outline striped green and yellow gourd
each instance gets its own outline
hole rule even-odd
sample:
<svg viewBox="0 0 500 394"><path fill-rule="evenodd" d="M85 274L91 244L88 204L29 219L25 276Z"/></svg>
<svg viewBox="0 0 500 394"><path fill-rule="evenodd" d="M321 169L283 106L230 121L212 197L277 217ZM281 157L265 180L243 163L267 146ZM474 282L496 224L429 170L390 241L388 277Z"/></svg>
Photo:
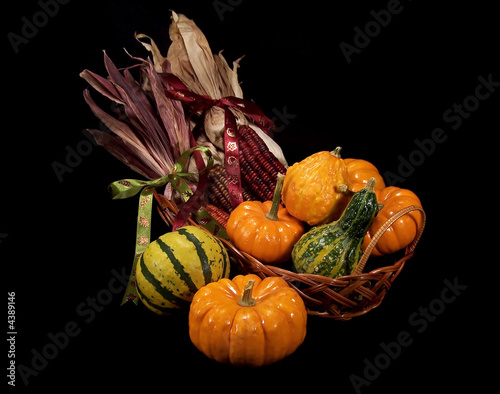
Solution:
<svg viewBox="0 0 500 394"><path fill-rule="evenodd" d="M229 277L230 265L229 257L226 250L220 241L214 236L195 226L185 226L175 231L167 233L150 243L138 261L136 269L137 289L140 298L144 305L154 312L161 315L168 314L181 310L188 310L193 296L202 286L220 279Z"/></svg>
<svg viewBox="0 0 500 394"><path fill-rule="evenodd" d="M333 278L352 274L356 268L362 254L361 246L365 235L375 216L379 212L379 207L374 190L375 178L371 178L365 187L353 195L338 221L314 227L300 238L294 246L292 253L292 259L297 272L302 273L315 274Z"/></svg>

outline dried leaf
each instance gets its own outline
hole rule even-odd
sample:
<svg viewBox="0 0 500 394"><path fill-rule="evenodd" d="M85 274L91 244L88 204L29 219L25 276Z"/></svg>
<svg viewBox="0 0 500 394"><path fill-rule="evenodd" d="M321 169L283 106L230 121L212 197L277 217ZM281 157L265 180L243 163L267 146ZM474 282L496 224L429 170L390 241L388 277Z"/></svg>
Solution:
<svg viewBox="0 0 500 394"><path fill-rule="evenodd" d="M104 62L111 80L115 85L122 96L123 101L126 103L125 110L130 119L140 123L135 123L138 131L144 130L148 138L148 150L162 166L166 173L171 169L175 161L172 154L165 132L161 127L155 115L155 111L151 105L145 93L140 86L131 76L128 70L124 72L127 77L122 76L116 67L105 53ZM160 156L160 152L165 152L168 154Z"/></svg>
<svg viewBox="0 0 500 394"><path fill-rule="evenodd" d="M108 114L99 107L97 105L91 97L88 89L84 89L84 98L86 102L95 115L103 122L105 126L111 130L116 134L122 139L135 146L141 146L141 141L127 124Z"/></svg>
<svg viewBox="0 0 500 394"><path fill-rule="evenodd" d="M125 141L108 133L99 130L91 129L87 129L93 136L97 144L103 147L111 154L128 166L134 171L149 179L155 179L162 176L162 169L156 165L144 151L130 145Z"/></svg>
<svg viewBox="0 0 500 394"><path fill-rule="evenodd" d="M79 74L84 79L97 91L103 95L111 100L116 102L119 104L124 104L121 98L119 93L111 81L96 74L88 70L85 70Z"/></svg>
<svg viewBox="0 0 500 394"><path fill-rule="evenodd" d="M161 55L159 49L153 40L148 36L144 34L137 34L136 32L135 37L146 49L152 53L154 66L155 66L155 70L159 73L165 72L163 68L164 64L167 59ZM151 42L147 43L141 40L145 38Z"/></svg>
<svg viewBox="0 0 500 394"><path fill-rule="evenodd" d="M189 139L189 131L184 120L184 114L181 102L169 99L164 92L166 88L165 84L156 71L152 62L148 61L149 66L146 71L150 86L155 102L158 113L163 123L164 130L168 130L170 145L173 151L173 156L177 157L190 148Z"/></svg>
<svg viewBox="0 0 500 394"><path fill-rule="evenodd" d="M240 58L233 62L233 69L230 68L222 54L221 50L218 55L214 55L214 60L215 62L222 80L222 84L221 89L223 97L232 96L240 98L243 98L243 93L240 85L238 80L237 71L239 67L239 63L244 56L240 57Z"/></svg>
<svg viewBox="0 0 500 394"><path fill-rule="evenodd" d="M123 70L123 76L108 56L104 52L104 63L109 76L105 78L85 69L80 75L94 88L104 96L117 103L121 109L121 115L119 119L102 110L92 99L88 90L83 91L85 100L96 116L116 135L112 135L96 130L90 131L97 142L115 156L128 165L135 171L151 179L160 177L170 172L173 165L179 156L190 147L189 131L186 124L184 112L180 102L168 99L164 93L166 87L156 70L153 62L137 58L138 63L131 67L141 66L144 81L142 85L135 80L129 69Z"/></svg>
<svg viewBox="0 0 500 394"><path fill-rule="evenodd" d="M181 14L179 15L172 11L172 22L169 29L169 34L172 42L167 54L167 58L171 64L172 72L181 79L190 90L198 94L207 95L215 99L221 98L220 85L220 76L215 74L216 66L209 44L205 36L193 21Z"/></svg>

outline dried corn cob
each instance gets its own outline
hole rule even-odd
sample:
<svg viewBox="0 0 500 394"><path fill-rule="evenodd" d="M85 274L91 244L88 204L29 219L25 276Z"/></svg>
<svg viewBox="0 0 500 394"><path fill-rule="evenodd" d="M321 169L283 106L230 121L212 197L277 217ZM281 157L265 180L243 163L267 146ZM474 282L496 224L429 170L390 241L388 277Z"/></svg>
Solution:
<svg viewBox="0 0 500 394"><path fill-rule="evenodd" d="M259 197L261 201L272 200L278 172L284 174L286 173L286 169L282 164L268 148L264 142L253 129L248 126L240 126L239 131L240 137L239 141L240 153L240 159L242 176L245 181Z"/></svg>
<svg viewBox="0 0 500 394"><path fill-rule="evenodd" d="M249 144L252 149L261 153L260 157L261 157L265 165L269 167L269 170L273 169L281 173L286 173L286 169L282 163L278 159L268 148L264 141L259 136L251 127L247 126L243 126L239 128L239 133L242 138Z"/></svg>
<svg viewBox="0 0 500 394"><path fill-rule="evenodd" d="M217 188L214 184L210 184L207 188L207 194L210 202L219 208L223 209L227 212L231 212L232 208L231 204L226 198L227 189L221 189Z"/></svg>
<svg viewBox="0 0 500 394"><path fill-rule="evenodd" d="M210 173L214 178L218 178L221 181L227 190L227 182L226 171L224 167L220 165L215 165L210 172ZM247 185L243 184L242 186L242 190L243 200L246 201L256 200L257 198L248 187Z"/></svg>
<svg viewBox="0 0 500 394"><path fill-rule="evenodd" d="M240 166L242 181L242 193L244 201L255 200L265 201L272 200L276 183L278 173L286 174L286 169L283 165L269 149L265 143L251 127L247 126L240 126L238 130L239 132L239 137L238 141L240 154ZM217 165L210 170L207 192L210 202L214 205L230 213L233 209L227 186L227 180L225 166Z"/></svg>
<svg viewBox="0 0 500 394"><path fill-rule="evenodd" d="M229 218L229 213L228 213L222 209L210 203L209 203L204 206L204 207L207 212L225 229Z"/></svg>
<svg viewBox="0 0 500 394"><path fill-rule="evenodd" d="M260 201L266 201L272 198L272 191L271 189L272 185L267 185L273 183L273 179L269 176L259 164L255 156L249 148L245 145L244 141L240 141L240 160L242 177L259 198Z"/></svg>
<svg viewBox="0 0 500 394"><path fill-rule="evenodd" d="M232 206L230 201L227 187L222 182L221 177L209 177L209 184L207 188L207 194L210 202L216 206L228 212L232 212Z"/></svg>
<svg viewBox="0 0 500 394"><path fill-rule="evenodd" d="M225 210L225 211L230 213L232 209L231 203L227 186L227 182L226 171L224 167L220 165L216 165L209 171L209 184L207 188L207 193L210 201L214 205ZM257 200L258 198L246 184L242 182L242 190L243 200L246 201Z"/></svg>

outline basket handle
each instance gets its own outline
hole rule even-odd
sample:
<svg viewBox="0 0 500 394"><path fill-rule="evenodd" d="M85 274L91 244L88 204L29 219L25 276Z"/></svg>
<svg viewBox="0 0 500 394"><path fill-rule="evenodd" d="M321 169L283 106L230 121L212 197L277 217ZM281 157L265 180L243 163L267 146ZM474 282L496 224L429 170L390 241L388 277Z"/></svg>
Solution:
<svg viewBox="0 0 500 394"><path fill-rule="evenodd" d="M425 212L422 207L415 205L411 205L402 209L397 212L387 220L375 234L369 244L366 248L353 274L360 274L363 270L367 261L376 245L379 240L390 227L398 220L405 215L411 212L416 211L420 211L422 218L422 222L413 241L407 246L406 250L406 254L409 254L413 252L423 232L425 225L426 221L426 217Z"/></svg>

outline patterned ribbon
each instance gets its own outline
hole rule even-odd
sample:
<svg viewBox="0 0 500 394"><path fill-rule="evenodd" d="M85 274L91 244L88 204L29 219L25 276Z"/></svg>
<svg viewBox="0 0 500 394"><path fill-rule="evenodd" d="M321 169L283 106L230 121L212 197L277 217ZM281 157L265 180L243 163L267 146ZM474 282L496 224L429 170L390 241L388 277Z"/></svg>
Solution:
<svg viewBox="0 0 500 394"><path fill-rule="evenodd" d="M227 237L226 233L200 205L199 200L204 191L208 178L208 171L213 167L213 159L211 151L205 147L193 147L182 154L175 163L170 173L156 180L146 181L131 179L125 179L111 183L109 189L113 199L125 199L140 193L137 224L135 254L131 273L121 305L130 300L137 304L138 300L137 296L135 271L138 259L150 243L150 230L152 215L153 195L155 188L169 184L179 192L185 202L180 209L175 219L172 231L186 224L191 212L193 212L197 220L203 223L212 233L216 233L220 237ZM207 165L198 173L199 177L198 187L193 194L188 182L195 174L185 172L189 158L197 152L205 153L207 160Z"/></svg>
<svg viewBox="0 0 500 394"><path fill-rule="evenodd" d="M173 89L164 91L169 98L179 100L191 107L191 114L202 112L203 116L207 110L214 106L223 108L225 113L224 141L225 153L225 162L228 190L233 209L243 201L242 194L238 139L236 118L229 108L236 108L253 119L260 128L265 131L271 130L275 127L273 121L267 118L256 104L250 101L231 96L219 99L213 99L205 95L199 95L188 90L184 84L179 78L172 74L162 74L162 76Z"/></svg>

